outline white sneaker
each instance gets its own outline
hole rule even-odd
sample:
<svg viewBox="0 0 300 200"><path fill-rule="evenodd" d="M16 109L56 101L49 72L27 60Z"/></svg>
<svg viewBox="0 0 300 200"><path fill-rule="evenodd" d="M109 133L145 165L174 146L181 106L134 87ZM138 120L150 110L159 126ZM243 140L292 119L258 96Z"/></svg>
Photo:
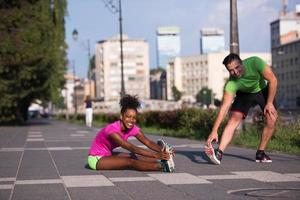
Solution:
<svg viewBox="0 0 300 200"><path fill-rule="evenodd" d="M222 153L216 150L212 147L205 146L205 153L212 163L217 164L215 165L219 165L221 164L222 154Z"/></svg>
<svg viewBox="0 0 300 200"><path fill-rule="evenodd" d="M158 145L162 147L162 149L165 149L167 153L168 152L170 155L170 156L169 160L162 160L162 162L166 162L167 165L170 170L169 171L169 172L173 172L175 168L175 164L173 159L173 155L172 153L173 149L172 145L169 144L164 141L165 140L159 139L157 142Z"/></svg>

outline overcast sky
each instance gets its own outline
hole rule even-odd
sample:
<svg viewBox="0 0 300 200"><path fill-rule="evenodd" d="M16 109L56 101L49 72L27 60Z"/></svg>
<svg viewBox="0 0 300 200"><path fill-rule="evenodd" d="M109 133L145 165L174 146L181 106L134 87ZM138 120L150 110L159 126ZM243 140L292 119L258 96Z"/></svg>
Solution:
<svg viewBox="0 0 300 200"><path fill-rule="evenodd" d="M200 29L207 27L213 27L222 28L225 32L225 47L229 50L229 10L230 0L122 0L123 33L134 39L144 39L149 43L150 49L150 68L156 68L156 42L155 34L157 26L178 26L181 30L180 34L181 40L181 56L200 54L199 43ZM91 54L94 54L95 45L99 40L103 40L114 36L119 33L119 27L118 14L113 14L106 8L103 0L68 0L68 13L66 17L66 41L69 47L68 51L68 60L75 60L76 71L76 75L82 78L86 77L88 60L87 41L90 40ZM282 8L282 0L238 0L238 6L239 38L241 52L270 52L270 23L278 18L279 12ZM300 4L300 0L289 0L288 11L295 10L295 5ZM72 38L72 32L75 28L79 33L78 42L74 42ZM112 2L117 5L118 1L114 0Z"/></svg>

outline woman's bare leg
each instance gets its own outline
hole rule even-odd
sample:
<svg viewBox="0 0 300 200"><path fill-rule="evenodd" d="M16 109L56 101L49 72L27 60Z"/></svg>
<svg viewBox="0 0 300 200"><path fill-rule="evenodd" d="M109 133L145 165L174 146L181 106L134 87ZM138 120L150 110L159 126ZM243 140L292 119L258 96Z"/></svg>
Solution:
<svg viewBox="0 0 300 200"><path fill-rule="evenodd" d="M159 159L147 157L140 155L132 153L127 154L129 153L119 152L113 152L113 155L115 155L123 157L131 158L137 160L151 162L157 162L158 160Z"/></svg>
<svg viewBox="0 0 300 200"><path fill-rule="evenodd" d="M161 164L156 161L155 162L151 162L133 159L132 157L131 159L129 154L127 157L124 155L113 155L111 156L103 157L98 161L97 165L97 169L100 170L111 170L130 169L135 169L141 171L160 171L163 169L162 168Z"/></svg>

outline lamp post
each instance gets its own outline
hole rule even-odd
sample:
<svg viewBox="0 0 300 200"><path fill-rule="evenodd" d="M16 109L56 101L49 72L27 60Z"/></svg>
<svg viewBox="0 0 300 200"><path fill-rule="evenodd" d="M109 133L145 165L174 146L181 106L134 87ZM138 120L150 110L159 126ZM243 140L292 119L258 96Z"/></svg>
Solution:
<svg viewBox="0 0 300 200"><path fill-rule="evenodd" d="M72 60L73 77L74 85L74 108L75 106L74 112L74 116L76 120L77 117L77 98L76 83L76 73L75 64L75 60ZM74 29L72 33L73 40L75 40L75 42L78 38L78 33L76 29Z"/></svg>
<svg viewBox="0 0 300 200"><path fill-rule="evenodd" d="M104 1L106 7L110 10L111 13L116 14L114 13L119 13L119 25L120 43L120 54L121 72L121 89L120 93L121 97L125 95L126 94L125 90L124 77L124 69L123 62L124 64L123 51L123 36L122 19L122 11L121 0L117 0L119 1L118 5L118 9L113 3L112 0L103 0L103 3Z"/></svg>
<svg viewBox="0 0 300 200"><path fill-rule="evenodd" d="M73 87L74 91L74 118L77 119L77 96L76 81L76 71L75 64L75 60L72 60L72 65L73 75L74 89Z"/></svg>
<svg viewBox="0 0 300 200"><path fill-rule="evenodd" d="M89 94L92 98L92 79L91 74L92 74L91 70L90 61L91 57L90 50L90 41L91 40L87 39L87 46L83 46L87 49L84 50L87 50L88 54L88 72L89 88ZM78 36L79 34L77 30L75 28L72 33L72 34L74 41L77 41L78 40Z"/></svg>
<svg viewBox="0 0 300 200"><path fill-rule="evenodd" d="M238 28L238 24L237 7L237 0L230 0L230 52L233 53L239 54L239 41Z"/></svg>

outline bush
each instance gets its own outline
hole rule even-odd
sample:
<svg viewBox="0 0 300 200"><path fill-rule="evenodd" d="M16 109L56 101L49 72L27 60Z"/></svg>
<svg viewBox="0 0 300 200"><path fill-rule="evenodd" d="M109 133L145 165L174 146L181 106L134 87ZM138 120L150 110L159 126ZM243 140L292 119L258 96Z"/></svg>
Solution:
<svg viewBox="0 0 300 200"><path fill-rule="evenodd" d="M268 144L267 149L268 149L285 152L296 153L300 154L300 118L298 121L294 123L286 124L280 120L277 122L276 129L273 136ZM247 126L246 130L241 132L241 134L236 137L233 142L237 145L256 148L259 144L260 140L260 136L262 132L262 129L256 124L252 124Z"/></svg>
<svg viewBox="0 0 300 200"><path fill-rule="evenodd" d="M217 113L215 110L206 110L193 108L184 109L171 111L162 111L164 112L156 111L152 111L141 113L139 119L139 125L145 127L154 127L162 129L166 129L164 136L168 131L170 136L184 137L198 139L202 139L207 137L211 130L213 126ZM222 131L224 126L220 126L220 134Z"/></svg>

